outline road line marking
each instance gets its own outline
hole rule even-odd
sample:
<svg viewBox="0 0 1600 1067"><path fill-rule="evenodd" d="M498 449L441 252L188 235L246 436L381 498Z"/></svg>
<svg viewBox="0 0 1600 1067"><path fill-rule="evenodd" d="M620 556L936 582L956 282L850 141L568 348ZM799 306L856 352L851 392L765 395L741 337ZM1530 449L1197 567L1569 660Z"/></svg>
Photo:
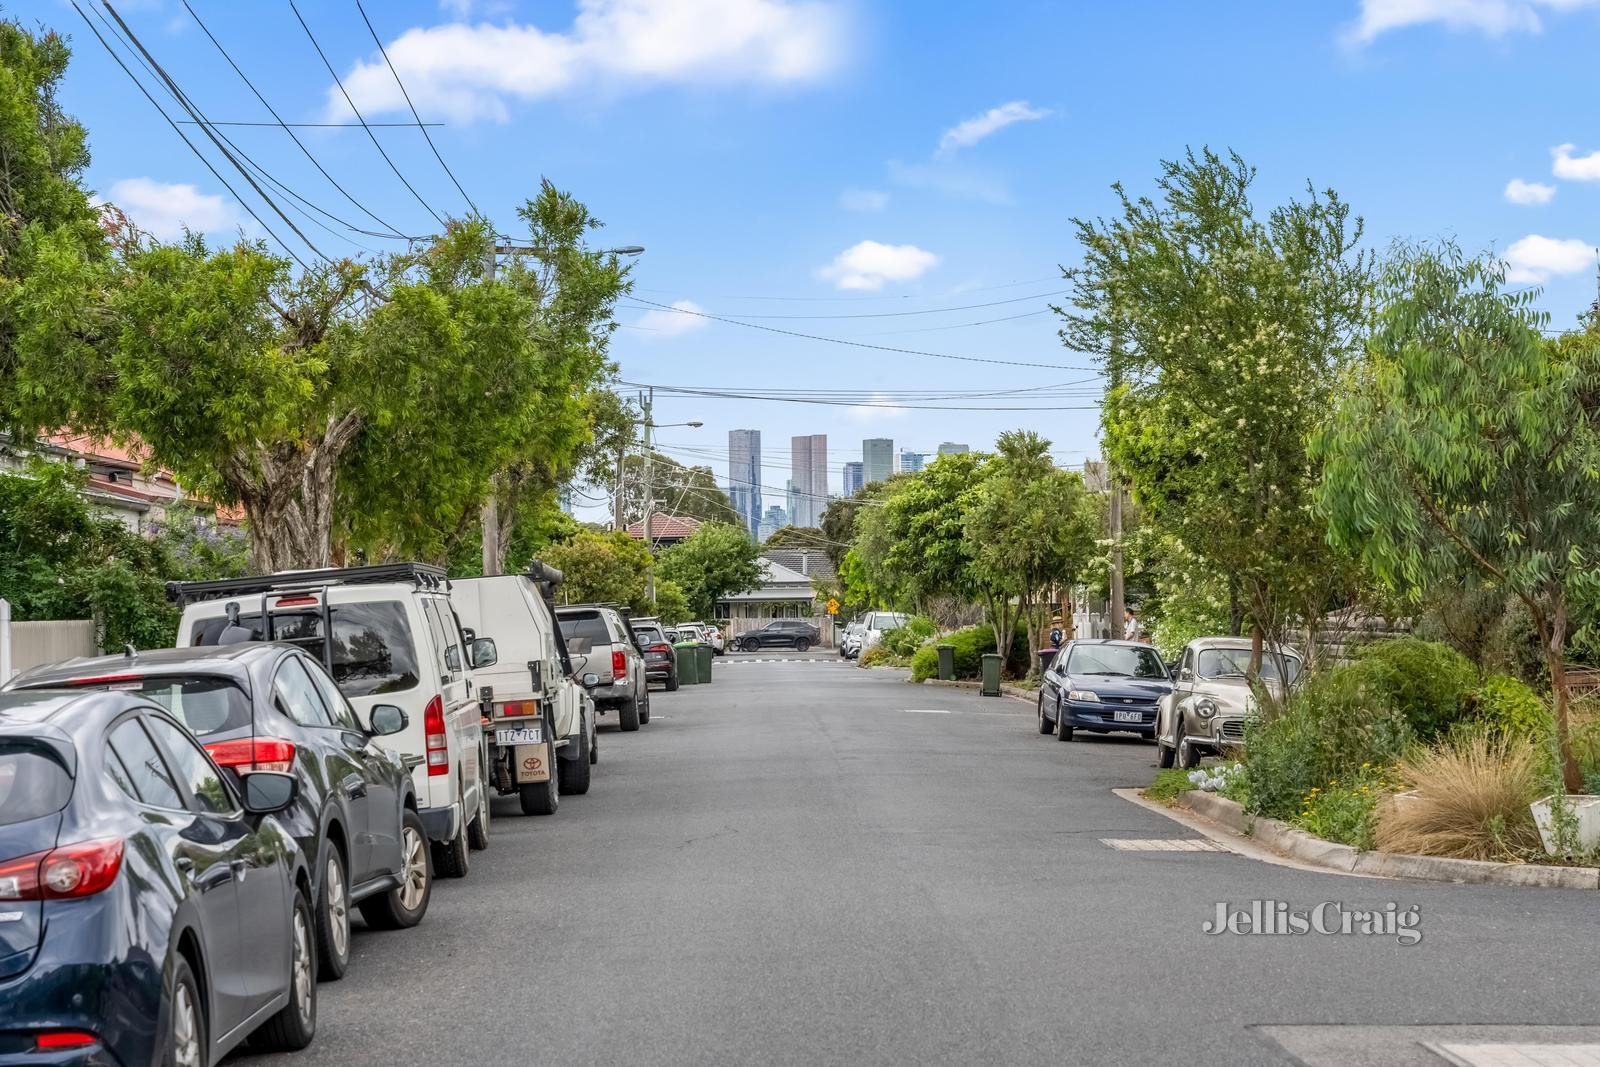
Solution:
<svg viewBox="0 0 1600 1067"><path fill-rule="evenodd" d="M903 713L920 714L950 714L950 710L940 709L903 709Z"/></svg>

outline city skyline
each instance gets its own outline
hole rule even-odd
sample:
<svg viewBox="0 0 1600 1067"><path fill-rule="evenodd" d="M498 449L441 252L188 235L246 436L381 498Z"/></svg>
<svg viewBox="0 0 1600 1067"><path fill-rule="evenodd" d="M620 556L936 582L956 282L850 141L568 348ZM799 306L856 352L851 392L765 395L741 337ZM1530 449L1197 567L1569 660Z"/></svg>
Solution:
<svg viewBox="0 0 1600 1067"><path fill-rule="evenodd" d="M761 431L757 429L733 429L728 433L728 495L735 511L752 537L758 534L762 516L762 500Z"/></svg>
<svg viewBox="0 0 1600 1067"><path fill-rule="evenodd" d="M892 438L869 438L862 441L864 479L866 484L885 481L895 473L895 461L894 442Z"/></svg>
<svg viewBox="0 0 1600 1067"><path fill-rule="evenodd" d="M791 437L791 451L789 524L802 527L819 527L829 497L828 456L828 440L826 434L812 434Z"/></svg>

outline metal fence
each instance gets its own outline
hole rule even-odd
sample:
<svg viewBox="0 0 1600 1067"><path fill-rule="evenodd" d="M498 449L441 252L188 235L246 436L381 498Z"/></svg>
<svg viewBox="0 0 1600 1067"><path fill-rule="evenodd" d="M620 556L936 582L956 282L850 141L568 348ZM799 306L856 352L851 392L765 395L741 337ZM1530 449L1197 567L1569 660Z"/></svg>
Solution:
<svg viewBox="0 0 1600 1067"><path fill-rule="evenodd" d="M0 599L0 683L16 673L43 664L74 658L99 654L96 626L92 620L11 621L9 605Z"/></svg>

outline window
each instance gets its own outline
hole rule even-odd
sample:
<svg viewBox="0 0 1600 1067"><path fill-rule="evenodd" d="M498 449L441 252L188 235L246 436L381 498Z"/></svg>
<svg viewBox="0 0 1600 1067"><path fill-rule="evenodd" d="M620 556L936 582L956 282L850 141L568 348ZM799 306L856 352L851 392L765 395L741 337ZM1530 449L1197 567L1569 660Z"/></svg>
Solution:
<svg viewBox="0 0 1600 1067"><path fill-rule="evenodd" d="M50 750L26 743L4 742L0 744L0 826L24 822L57 812L65 806L71 794L73 782L66 769Z"/></svg>
<svg viewBox="0 0 1600 1067"><path fill-rule="evenodd" d="M402 692L416 687L420 679L411 629L403 602L390 600L336 605L330 608L333 620L332 676L343 692L352 697ZM299 644L321 659L321 624L321 613L285 611L272 613L274 638ZM198 621L191 632L192 645L215 645L228 624L225 616ZM261 635L260 612L240 616L240 625Z"/></svg>
<svg viewBox="0 0 1600 1067"><path fill-rule="evenodd" d="M180 777L185 780L197 808L202 811L219 814L230 814L237 810L227 787L222 781L217 768L189 735L168 720L152 715L148 720L151 730L168 752Z"/></svg>
<svg viewBox="0 0 1600 1067"><path fill-rule="evenodd" d="M165 761L138 720L132 717L124 721L112 731L109 740L110 747L128 773L134 797L148 805L177 810L185 809L185 805Z"/></svg>
<svg viewBox="0 0 1600 1067"><path fill-rule="evenodd" d="M224 730L230 730L250 725L252 717L250 701L243 691L226 678L192 676L187 678L153 677L139 679L136 684L115 683L119 690L129 689L139 692L161 706L183 722L193 733L202 736Z"/></svg>
<svg viewBox="0 0 1600 1067"><path fill-rule="evenodd" d="M1071 650L1065 672L1070 675L1100 675L1142 678L1167 678L1167 671L1154 648L1100 644L1085 644L1076 646Z"/></svg>
<svg viewBox="0 0 1600 1067"><path fill-rule="evenodd" d="M459 673L462 668L460 644L452 615L448 622L441 618L436 601L425 597L421 602L424 615L427 620L437 648L442 658L443 673Z"/></svg>
<svg viewBox="0 0 1600 1067"><path fill-rule="evenodd" d="M611 644L610 633L603 618L597 610L588 612L564 613L557 616L564 640L570 642L576 639L587 640L593 645Z"/></svg>
<svg viewBox="0 0 1600 1067"><path fill-rule="evenodd" d="M360 726L349 703L328 674L319 663L302 659L300 664L315 686L322 698L334 726L342 729L360 732Z"/></svg>
<svg viewBox="0 0 1600 1067"><path fill-rule="evenodd" d="M1204 649L1199 653L1198 662L1200 676L1209 679L1246 677L1251 655L1249 647ZM1260 667L1260 676L1263 681L1274 683L1279 681L1278 663L1270 653L1264 653ZM1294 681L1300 673L1300 661L1292 655L1285 657L1290 682Z"/></svg>
<svg viewBox="0 0 1600 1067"><path fill-rule="evenodd" d="M279 667L273 682L274 697L281 711L297 723L304 726L332 726L332 721L316 688L297 656L289 656Z"/></svg>

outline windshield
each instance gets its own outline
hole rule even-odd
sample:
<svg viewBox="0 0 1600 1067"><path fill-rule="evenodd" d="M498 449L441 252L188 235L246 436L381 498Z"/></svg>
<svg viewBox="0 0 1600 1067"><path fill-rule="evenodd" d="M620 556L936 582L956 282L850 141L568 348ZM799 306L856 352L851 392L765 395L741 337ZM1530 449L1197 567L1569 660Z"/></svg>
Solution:
<svg viewBox="0 0 1600 1067"><path fill-rule="evenodd" d="M330 610L333 622L331 675L347 697L394 693L415 688L419 679L413 636L403 603L396 600L333 605ZM303 648L320 661L324 659L321 612L310 610L271 612L271 639L292 643ZM196 621L191 633L192 646L216 645L224 638L234 640L225 616ZM240 615L238 624L252 635L248 640L264 640L260 611Z"/></svg>
<svg viewBox="0 0 1600 1067"><path fill-rule="evenodd" d="M1236 648L1214 648L1201 650L1197 658L1199 677L1205 679L1243 678L1247 676L1252 650L1247 646ZM1280 682L1278 663L1275 657L1264 653L1259 674L1263 681L1270 683ZM1285 654L1284 658L1288 673L1288 680L1291 684L1298 678L1301 668L1299 657Z"/></svg>
<svg viewBox="0 0 1600 1067"><path fill-rule="evenodd" d="M1074 646L1070 654L1064 672L1073 675L1099 675L1157 679L1167 679L1168 673L1158 653L1152 647L1090 644Z"/></svg>
<svg viewBox="0 0 1600 1067"><path fill-rule="evenodd" d="M252 720L250 701L245 692L226 678L198 676L184 677L152 677L84 687L137 692L158 703L186 725L192 733L201 736L248 726Z"/></svg>
<svg viewBox="0 0 1600 1067"><path fill-rule="evenodd" d="M611 635L600 612L585 612L571 614L560 614L557 618L564 640L570 643L576 640L587 640L591 646L610 644Z"/></svg>
<svg viewBox="0 0 1600 1067"><path fill-rule="evenodd" d="M57 812L65 806L72 792L72 780L64 767L44 749L25 742L0 741L0 826L17 824Z"/></svg>

